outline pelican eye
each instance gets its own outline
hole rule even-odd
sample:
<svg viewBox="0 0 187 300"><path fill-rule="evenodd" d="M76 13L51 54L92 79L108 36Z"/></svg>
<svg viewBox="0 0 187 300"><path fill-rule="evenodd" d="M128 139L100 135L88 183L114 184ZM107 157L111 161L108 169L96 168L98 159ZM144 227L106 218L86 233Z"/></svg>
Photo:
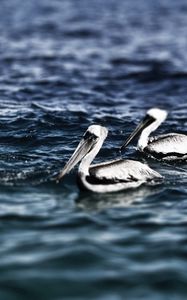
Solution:
<svg viewBox="0 0 187 300"><path fill-rule="evenodd" d="M155 121L157 120L152 116L148 114L143 118L143 123L146 123L146 127L147 126L151 124Z"/></svg>
<svg viewBox="0 0 187 300"><path fill-rule="evenodd" d="M86 139L95 140L98 138L96 135L88 131L83 135L83 139L86 140Z"/></svg>

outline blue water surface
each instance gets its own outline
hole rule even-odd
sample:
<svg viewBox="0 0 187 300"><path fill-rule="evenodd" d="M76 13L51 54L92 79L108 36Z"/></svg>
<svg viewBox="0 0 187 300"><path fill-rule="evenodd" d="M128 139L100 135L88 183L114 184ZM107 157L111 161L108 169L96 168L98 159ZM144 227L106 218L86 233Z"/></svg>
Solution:
<svg viewBox="0 0 187 300"><path fill-rule="evenodd" d="M128 299L174 300L187 299L187 176L185 163L170 165L143 158L136 154L132 145L123 156L132 157L148 163L153 168L165 176L165 181L162 185L154 187L142 187L137 190L112 194L96 195L89 193L80 193L76 184L76 169L58 185L52 180L69 158L84 132L90 124L101 124L109 129L108 137L95 161L98 162L119 157L118 148L143 116L148 108L156 106L167 109L170 113L167 119L157 132L186 132L187 120L187 4L185 0L91 0L1 0L0 17L0 230L0 299L14 300L31 299L121 300Z"/></svg>

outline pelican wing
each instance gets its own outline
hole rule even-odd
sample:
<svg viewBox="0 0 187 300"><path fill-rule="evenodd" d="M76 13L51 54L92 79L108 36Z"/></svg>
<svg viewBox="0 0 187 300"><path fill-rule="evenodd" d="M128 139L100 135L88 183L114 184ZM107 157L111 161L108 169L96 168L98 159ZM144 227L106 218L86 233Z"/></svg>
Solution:
<svg viewBox="0 0 187 300"><path fill-rule="evenodd" d="M148 166L138 161L130 160L118 160L114 161L111 161L106 163L102 163L97 165L92 165L89 170L91 176L96 178L98 180L108 181L115 182L122 182L143 181L148 181L157 178L163 178L160 174L153 170Z"/></svg>
<svg viewBox="0 0 187 300"><path fill-rule="evenodd" d="M171 134L166 134L155 137L150 139L147 148L150 152L153 152L167 154L177 154L182 155L187 154L187 135L174 133L169 133Z"/></svg>

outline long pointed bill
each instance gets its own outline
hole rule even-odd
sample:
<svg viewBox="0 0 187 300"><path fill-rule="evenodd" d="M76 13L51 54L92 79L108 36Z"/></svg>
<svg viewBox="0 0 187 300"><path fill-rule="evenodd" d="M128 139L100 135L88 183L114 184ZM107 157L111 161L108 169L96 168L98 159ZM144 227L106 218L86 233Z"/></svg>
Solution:
<svg viewBox="0 0 187 300"><path fill-rule="evenodd" d="M125 147L127 147L131 141L135 138L147 127L155 121L155 120L152 116L146 115L146 116L135 129L130 135L127 139L123 144L120 149L121 152Z"/></svg>
<svg viewBox="0 0 187 300"><path fill-rule="evenodd" d="M79 144L69 160L64 167L60 173L57 177L56 182L57 180L57 182L63 178L65 174L69 173L78 162L87 154L95 143L95 141L90 139L86 139L85 141L83 138Z"/></svg>

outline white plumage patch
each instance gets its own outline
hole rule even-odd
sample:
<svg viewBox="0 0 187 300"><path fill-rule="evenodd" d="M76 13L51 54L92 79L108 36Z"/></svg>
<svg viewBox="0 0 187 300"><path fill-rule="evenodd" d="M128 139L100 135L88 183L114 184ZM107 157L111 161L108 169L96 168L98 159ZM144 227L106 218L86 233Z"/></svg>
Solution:
<svg viewBox="0 0 187 300"><path fill-rule="evenodd" d="M96 177L94 178L110 180L131 181L147 181L158 178L163 178L160 174L153 170L148 166L147 165L137 161L131 160L116 160L118 161L113 161L106 163L91 166L90 170L90 175Z"/></svg>
<svg viewBox="0 0 187 300"><path fill-rule="evenodd" d="M180 134L174 133L170 133L172 134L169 134L158 136L154 138L152 138L148 141L150 142L147 147L149 151L153 152L166 154L173 153L183 154L187 154L187 135Z"/></svg>

